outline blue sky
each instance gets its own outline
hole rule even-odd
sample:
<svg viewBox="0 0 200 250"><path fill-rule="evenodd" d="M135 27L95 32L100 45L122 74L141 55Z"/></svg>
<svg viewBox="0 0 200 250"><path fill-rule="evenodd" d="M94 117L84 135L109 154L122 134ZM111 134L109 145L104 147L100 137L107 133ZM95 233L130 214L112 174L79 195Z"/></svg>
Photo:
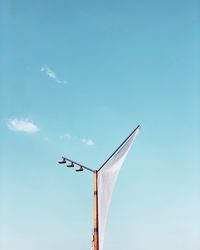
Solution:
<svg viewBox="0 0 200 250"><path fill-rule="evenodd" d="M135 250L198 250L200 246L200 187L199 182L200 174L199 165L200 133L199 102L200 90L199 81L200 51L199 44L200 40L199 27L200 23L199 2L195 0L171 1L61 1L10 1L2 0L0 6L1 22L0 91L0 202L0 249L5 250L58 250L70 249L77 250L90 249L93 220L93 176L86 172L79 174L57 165L60 155L66 155L93 168L98 168L121 141L140 123L142 128L120 174L113 197L105 240L105 249L116 250L128 249Z"/></svg>

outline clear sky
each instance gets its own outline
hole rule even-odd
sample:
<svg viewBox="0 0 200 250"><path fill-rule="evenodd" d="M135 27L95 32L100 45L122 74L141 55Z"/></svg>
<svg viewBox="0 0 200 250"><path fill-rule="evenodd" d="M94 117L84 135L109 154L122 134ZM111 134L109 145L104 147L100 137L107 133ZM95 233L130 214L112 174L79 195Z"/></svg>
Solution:
<svg viewBox="0 0 200 250"><path fill-rule="evenodd" d="M93 221L93 177L88 171L78 174L57 164L61 155L66 155L92 168L98 168L121 141L140 123L142 128L121 171L113 196L105 238L105 250L200 250L200 153L200 120L199 116L200 100L200 4L198 0L140 1L133 0L115 1L103 1L49 0L45 1L1 0L0 7L0 70L0 204L0 250L90 250Z"/></svg>

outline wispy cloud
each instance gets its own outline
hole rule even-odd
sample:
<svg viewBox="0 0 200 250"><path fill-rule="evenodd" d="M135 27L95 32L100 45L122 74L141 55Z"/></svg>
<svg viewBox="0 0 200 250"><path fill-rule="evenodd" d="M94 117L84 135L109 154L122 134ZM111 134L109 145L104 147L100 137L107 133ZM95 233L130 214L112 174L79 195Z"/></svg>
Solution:
<svg viewBox="0 0 200 250"><path fill-rule="evenodd" d="M60 139L68 139L72 138L71 134L67 133L65 133L65 134L60 136Z"/></svg>
<svg viewBox="0 0 200 250"><path fill-rule="evenodd" d="M62 84L67 84L67 81L63 80L61 80L58 78L56 73L46 65L44 66L39 70L42 72L43 72L50 78L56 82Z"/></svg>
<svg viewBox="0 0 200 250"><path fill-rule="evenodd" d="M82 140L82 144L83 143L89 146L93 146L94 144L93 140L88 138L88 139L83 138Z"/></svg>
<svg viewBox="0 0 200 250"><path fill-rule="evenodd" d="M29 121L25 119L18 119L17 118L9 120L8 124L7 125L10 130L21 132L30 133L35 133L39 131L40 130L34 123Z"/></svg>
<svg viewBox="0 0 200 250"><path fill-rule="evenodd" d="M83 143L84 144L88 146L93 146L95 144L93 140L89 138L83 138L81 139L80 137L73 135L70 134L70 133L66 133L58 137L62 140L70 140Z"/></svg>

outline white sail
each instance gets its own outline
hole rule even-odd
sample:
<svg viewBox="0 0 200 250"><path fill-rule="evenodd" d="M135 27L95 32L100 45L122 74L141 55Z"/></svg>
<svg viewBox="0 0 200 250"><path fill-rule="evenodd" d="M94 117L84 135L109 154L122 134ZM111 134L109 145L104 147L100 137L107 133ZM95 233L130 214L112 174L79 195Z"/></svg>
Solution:
<svg viewBox="0 0 200 250"><path fill-rule="evenodd" d="M112 194L118 174L125 159L131 147L133 142L139 131L140 127L138 126L134 132L127 140L122 146L100 170L99 169L98 176L98 208L99 214L98 212L99 220L99 250L103 250L104 238L105 229L107 218L109 208L111 200Z"/></svg>

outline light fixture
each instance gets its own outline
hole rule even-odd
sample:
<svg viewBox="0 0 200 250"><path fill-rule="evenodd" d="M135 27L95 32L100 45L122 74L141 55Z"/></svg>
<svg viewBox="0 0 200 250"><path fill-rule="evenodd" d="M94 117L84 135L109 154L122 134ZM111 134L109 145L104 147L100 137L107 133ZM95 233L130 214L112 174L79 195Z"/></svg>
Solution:
<svg viewBox="0 0 200 250"><path fill-rule="evenodd" d="M80 172L83 171L83 167L81 165L79 169L76 169L76 172Z"/></svg>
<svg viewBox="0 0 200 250"><path fill-rule="evenodd" d="M69 167L74 167L74 163L72 162L68 165L66 166L68 167L71 168Z"/></svg>
<svg viewBox="0 0 200 250"><path fill-rule="evenodd" d="M62 160L58 161L59 164L65 164L66 162L65 158L63 157L62 156Z"/></svg>

